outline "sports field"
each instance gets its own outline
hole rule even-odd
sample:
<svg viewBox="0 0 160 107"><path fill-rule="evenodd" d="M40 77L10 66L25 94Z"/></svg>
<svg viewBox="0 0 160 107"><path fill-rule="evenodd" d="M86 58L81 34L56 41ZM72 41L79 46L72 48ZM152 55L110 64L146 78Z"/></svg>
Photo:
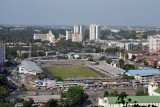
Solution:
<svg viewBox="0 0 160 107"><path fill-rule="evenodd" d="M96 77L94 78L99 77L100 77L102 76L93 71L84 67L60 67L58 68L48 68L48 71L52 73L54 76L63 78L64 79L68 78L72 78L87 77Z"/></svg>

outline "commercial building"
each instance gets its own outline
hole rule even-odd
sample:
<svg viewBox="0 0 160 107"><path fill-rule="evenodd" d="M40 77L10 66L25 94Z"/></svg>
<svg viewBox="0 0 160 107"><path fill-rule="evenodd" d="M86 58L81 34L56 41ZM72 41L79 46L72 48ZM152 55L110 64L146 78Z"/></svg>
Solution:
<svg viewBox="0 0 160 107"><path fill-rule="evenodd" d="M0 43L0 64L4 64L6 59L6 53L5 50L6 52L5 48L5 44L4 43Z"/></svg>
<svg viewBox="0 0 160 107"><path fill-rule="evenodd" d="M23 60L20 65L19 68L19 73L28 74L26 73L30 74L34 74L33 75L39 74L43 72L37 65L35 62L26 60Z"/></svg>
<svg viewBox="0 0 160 107"><path fill-rule="evenodd" d="M72 34L72 42L82 42L83 39L82 34L81 34L76 33Z"/></svg>
<svg viewBox="0 0 160 107"><path fill-rule="evenodd" d="M72 40L72 33L74 32L70 31L67 31L66 29L66 40Z"/></svg>
<svg viewBox="0 0 160 107"><path fill-rule="evenodd" d="M74 25L74 34L81 34L82 35L82 39L84 39L84 26L79 24L75 24L77 25Z"/></svg>
<svg viewBox="0 0 160 107"><path fill-rule="evenodd" d="M48 34L34 34L34 39L36 39L34 40L39 39L43 41L50 41L51 43L55 43L55 37L52 33L50 30Z"/></svg>
<svg viewBox="0 0 160 107"><path fill-rule="evenodd" d="M100 26L95 24L91 24L90 27L90 32L89 39L91 40L95 40L100 39Z"/></svg>
<svg viewBox="0 0 160 107"><path fill-rule="evenodd" d="M155 75L155 81L159 82L160 80L160 71L157 69L148 69L144 70L129 70L126 72L124 73L130 76L134 76L135 80L139 81L141 85L142 84L148 85L149 83L152 79L153 75Z"/></svg>
<svg viewBox="0 0 160 107"><path fill-rule="evenodd" d="M133 50L133 45L130 43L125 43L125 50Z"/></svg>
<svg viewBox="0 0 160 107"><path fill-rule="evenodd" d="M131 99L131 102L128 103L128 107L129 105L131 106L136 105L134 104L141 106L150 106L148 105L152 106L153 105L159 107L160 105L160 96L126 96L128 97L124 99L127 103L128 99ZM109 107L124 107L124 105L122 103L120 104L117 103L118 99L118 97L105 97L103 98L98 98L98 106Z"/></svg>
<svg viewBox="0 0 160 107"><path fill-rule="evenodd" d="M152 53L158 53L159 55L160 51L160 35L158 33L157 35L153 35L149 37L149 52Z"/></svg>

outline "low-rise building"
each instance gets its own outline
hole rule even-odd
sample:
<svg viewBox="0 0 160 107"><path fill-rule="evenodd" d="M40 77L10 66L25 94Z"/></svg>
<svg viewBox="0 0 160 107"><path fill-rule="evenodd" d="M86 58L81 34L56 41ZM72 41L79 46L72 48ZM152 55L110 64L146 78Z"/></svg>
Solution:
<svg viewBox="0 0 160 107"><path fill-rule="evenodd" d="M52 33L50 30L48 34L34 34L34 39L36 39L34 40L39 39L43 41L50 41L51 43L55 43L55 37Z"/></svg>
<svg viewBox="0 0 160 107"><path fill-rule="evenodd" d="M19 73L28 74L26 73L30 74L34 74L33 75L39 74L43 72L41 69L42 68L39 68L35 62L26 60L23 60L20 65L19 68Z"/></svg>
<svg viewBox="0 0 160 107"><path fill-rule="evenodd" d="M160 71L157 69L149 69L145 70L129 70L126 72L124 73L130 76L134 76L135 80L139 81L141 83L139 84L144 84L148 85L148 83L152 80L152 76L155 75L155 81L159 82L160 80Z"/></svg>

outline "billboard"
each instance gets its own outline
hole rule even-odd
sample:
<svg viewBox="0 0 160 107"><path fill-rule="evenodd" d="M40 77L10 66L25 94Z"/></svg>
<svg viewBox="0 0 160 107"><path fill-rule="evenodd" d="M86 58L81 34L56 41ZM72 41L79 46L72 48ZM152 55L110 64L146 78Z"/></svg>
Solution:
<svg viewBox="0 0 160 107"><path fill-rule="evenodd" d="M38 87L39 86L43 86L43 82L37 82Z"/></svg>

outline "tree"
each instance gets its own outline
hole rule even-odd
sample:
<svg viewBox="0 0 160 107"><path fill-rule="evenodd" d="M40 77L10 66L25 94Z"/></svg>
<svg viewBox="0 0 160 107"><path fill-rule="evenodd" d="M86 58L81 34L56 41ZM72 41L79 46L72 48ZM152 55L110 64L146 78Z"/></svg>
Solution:
<svg viewBox="0 0 160 107"><path fill-rule="evenodd" d="M67 91L66 97L68 101L71 101L73 107L74 106L75 107L77 105L82 104L87 97L88 97L86 93L83 92L85 91L81 88L77 86L73 87L69 87L69 89Z"/></svg>
<svg viewBox="0 0 160 107"><path fill-rule="evenodd" d="M122 67L122 70L124 66L124 62L123 59L119 59L119 64L121 69Z"/></svg>
<svg viewBox="0 0 160 107"><path fill-rule="evenodd" d="M136 96L148 96L148 91L146 90L147 91L142 90L138 90L137 92L136 90Z"/></svg>
<svg viewBox="0 0 160 107"><path fill-rule="evenodd" d="M141 59L139 59L135 62L138 63L142 63L144 61Z"/></svg>
<svg viewBox="0 0 160 107"><path fill-rule="evenodd" d="M153 68L157 68L157 64L155 63L153 66Z"/></svg>
<svg viewBox="0 0 160 107"><path fill-rule="evenodd" d="M29 98L29 101L24 101L23 103L23 107L32 107L32 105L34 102L35 101L31 98Z"/></svg>
<svg viewBox="0 0 160 107"><path fill-rule="evenodd" d="M128 100L127 97L127 94L125 92L123 92L118 96L117 101L116 103L121 104L125 105L124 106L124 107L128 107L128 103L132 102L131 101L130 97ZM127 99L127 103L126 100L126 98Z"/></svg>
<svg viewBox="0 0 160 107"><path fill-rule="evenodd" d="M134 70L135 68L135 66L131 64L127 64L125 65L124 65L123 69L127 71L128 70Z"/></svg>
<svg viewBox="0 0 160 107"><path fill-rule="evenodd" d="M43 73L39 74L39 76L40 80L44 79L46 76L44 73Z"/></svg>
<svg viewBox="0 0 160 107"><path fill-rule="evenodd" d="M62 81L64 80L60 77L57 77L56 81Z"/></svg>
<svg viewBox="0 0 160 107"><path fill-rule="evenodd" d="M27 90L24 84L22 84L20 88L21 93L22 92L26 92Z"/></svg>
<svg viewBox="0 0 160 107"><path fill-rule="evenodd" d="M101 61L106 59L105 56L102 56L102 58L101 56L99 60Z"/></svg>
<svg viewBox="0 0 160 107"><path fill-rule="evenodd" d="M132 59L130 60L135 60L136 58L136 56L134 55L132 55Z"/></svg>
<svg viewBox="0 0 160 107"><path fill-rule="evenodd" d="M118 96L118 93L116 89L115 91L111 93L111 96L115 97Z"/></svg>
<svg viewBox="0 0 160 107"><path fill-rule="evenodd" d="M58 107L58 101L54 99L52 99L50 100L44 104L44 107Z"/></svg>
<svg viewBox="0 0 160 107"><path fill-rule="evenodd" d="M134 79L134 76L129 76L126 74L124 74L123 77L123 79Z"/></svg>
<svg viewBox="0 0 160 107"><path fill-rule="evenodd" d="M111 64L112 62L112 60L108 59L106 59L106 63Z"/></svg>
<svg viewBox="0 0 160 107"><path fill-rule="evenodd" d="M105 52L109 54L114 54L114 56L117 51L118 53L118 48L106 48Z"/></svg>
<svg viewBox="0 0 160 107"><path fill-rule="evenodd" d="M104 94L103 98L104 97L108 97L109 95L108 91L105 91Z"/></svg>
<svg viewBox="0 0 160 107"><path fill-rule="evenodd" d="M93 58L91 57L87 59L89 60L87 61L93 61Z"/></svg>
<svg viewBox="0 0 160 107"><path fill-rule="evenodd" d="M126 53L125 58L128 59L128 53Z"/></svg>
<svg viewBox="0 0 160 107"><path fill-rule="evenodd" d="M148 66L148 62L146 61L144 61L144 65Z"/></svg>

